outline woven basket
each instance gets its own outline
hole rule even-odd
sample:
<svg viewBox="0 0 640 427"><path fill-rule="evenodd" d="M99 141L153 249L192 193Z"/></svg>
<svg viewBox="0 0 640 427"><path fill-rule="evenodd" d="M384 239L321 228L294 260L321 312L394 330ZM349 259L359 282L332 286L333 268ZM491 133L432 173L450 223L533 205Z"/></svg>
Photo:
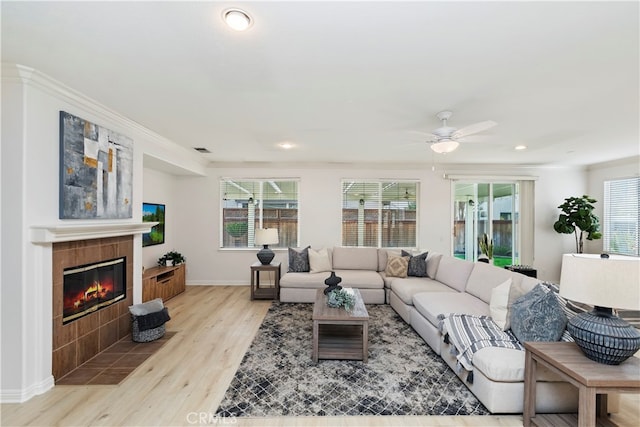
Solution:
<svg viewBox="0 0 640 427"><path fill-rule="evenodd" d="M142 331L139 330L137 316L132 315L132 337L133 341L138 342L148 342L156 340L164 336L165 332L165 324L155 328Z"/></svg>

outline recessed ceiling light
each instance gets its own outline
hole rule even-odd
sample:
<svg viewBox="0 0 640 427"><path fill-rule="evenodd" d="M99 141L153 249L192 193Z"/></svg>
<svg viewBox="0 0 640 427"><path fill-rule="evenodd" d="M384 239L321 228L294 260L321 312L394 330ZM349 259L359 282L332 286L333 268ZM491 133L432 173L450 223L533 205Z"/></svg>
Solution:
<svg viewBox="0 0 640 427"><path fill-rule="evenodd" d="M296 146L292 143L288 142L283 142L278 144L279 147L284 149L286 150L294 148Z"/></svg>
<svg viewBox="0 0 640 427"><path fill-rule="evenodd" d="M526 150L528 147L525 145L518 145L513 148L516 150Z"/></svg>
<svg viewBox="0 0 640 427"><path fill-rule="evenodd" d="M252 20L250 16L245 11L238 9L228 9L223 12L223 18L227 25L231 28L236 31L244 31L248 29L252 24Z"/></svg>

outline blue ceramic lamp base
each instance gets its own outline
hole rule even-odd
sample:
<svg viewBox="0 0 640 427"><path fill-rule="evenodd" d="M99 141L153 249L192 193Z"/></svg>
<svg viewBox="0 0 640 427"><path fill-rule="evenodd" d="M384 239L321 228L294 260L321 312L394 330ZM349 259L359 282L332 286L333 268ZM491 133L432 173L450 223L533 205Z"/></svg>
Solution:
<svg viewBox="0 0 640 427"><path fill-rule="evenodd" d="M569 320L567 329L577 344L588 358L597 362L610 365L618 365L636 353L640 348L640 332L626 321L614 315L611 308L601 307L596 306L590 313L582 313Z"/></svg>

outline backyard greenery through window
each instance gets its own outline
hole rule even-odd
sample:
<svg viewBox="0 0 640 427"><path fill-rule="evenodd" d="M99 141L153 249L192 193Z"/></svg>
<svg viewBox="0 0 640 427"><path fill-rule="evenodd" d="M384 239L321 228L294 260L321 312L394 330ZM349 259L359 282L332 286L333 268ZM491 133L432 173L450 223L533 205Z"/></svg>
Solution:
<svg viewBox="0 0 640 427"><path fill-rule="evenodd" d="M265 228L274 228L278 230L279 243L268 246L273 247L296 247L298 243L298 181L290 179L241 179L223 178L220 182L220 188L222 212L222 224L220 236L220 246L224 248L252 248L257 246L254 241L256 229Z"/></svg>
<svg viewBox="0 0 640 427"><path fill-rule="evenodd" d="M417 239L417 205L418 183L414 181L404 181L342 180L342 246L392 247L415 248Z"/></svg>
<svg viewBox="0 0 640 427"><path fill-rule="evenodd" d="M640 197L640 177L605 181L604 186L603 248L605 252L624 255L640 256L640 207L639 203Z"/></svg>

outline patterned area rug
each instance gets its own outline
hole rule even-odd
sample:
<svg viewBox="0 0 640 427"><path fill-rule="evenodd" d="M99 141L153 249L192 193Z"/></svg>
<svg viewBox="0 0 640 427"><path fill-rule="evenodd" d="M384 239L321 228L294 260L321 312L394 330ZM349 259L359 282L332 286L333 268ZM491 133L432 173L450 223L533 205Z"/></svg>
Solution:
<svg viewBox="0 0 640 427"><path fill-rule="evenodd" d="M485 415L489 413L453 372L407 324L387 305L367 305L370 317L369 334L369 362L321 360L316 366L312 361L312 304L287 304L274 302L266 316L231 383L217 411L220 416L260 417L293 416L388 415Z"/></svg>

